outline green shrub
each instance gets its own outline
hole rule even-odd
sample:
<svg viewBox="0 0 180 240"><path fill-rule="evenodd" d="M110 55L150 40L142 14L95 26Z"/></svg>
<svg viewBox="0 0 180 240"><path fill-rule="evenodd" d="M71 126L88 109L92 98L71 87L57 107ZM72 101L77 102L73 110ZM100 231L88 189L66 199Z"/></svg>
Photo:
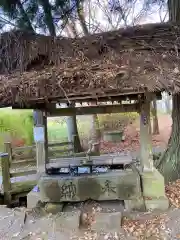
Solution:
<svg viewBox="0 0 180 240"><path fill-rule="evenodd" d="M20 141L23 143L27 145L31 145L33 142L33 120L32 111L26 110L22 110L2 109L0 113L0 148L2 151L4 141L10 141L14 143L15 145Z"/></svg>

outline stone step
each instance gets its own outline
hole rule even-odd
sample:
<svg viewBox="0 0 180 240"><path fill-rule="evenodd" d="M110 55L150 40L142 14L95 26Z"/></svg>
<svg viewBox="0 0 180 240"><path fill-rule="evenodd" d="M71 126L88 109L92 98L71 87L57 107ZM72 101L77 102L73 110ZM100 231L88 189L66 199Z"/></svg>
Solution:
<svg viewBox="0 0 180 240"><path fill-rule="evenodd" d="M123 231L118 231L120 232L104 232L96 235L96 238L83 238L83 240L85 239L89 239L104 240L117 240L115 239L120 240L137 240L137 238L131 236L127 236Z"/></svg>
<svg viewBox="0 0 180 240"><path fill-rule="evenodd" d="M95 214L94 212L93 220L91 226L91 230L98 232L101 231L112 231L119 232L121 229L121 219L122 215L121 212L114 212L108 213L96 212Z"/></svg>
<svg viewBox="0 0 180 240"><path fill-rule="evenodd" d="M120 212L124 211L124 201L117 200L107 201L95 201L91 200L93 201L88 201L75 203L71 203L64 205L63 210L63 211L67 212L79 210L83 212L87 212L93 211L93 209L97 211L95 212L104 212L102 213L111 212Z"/></svg>
<svg viewBox="0 0 180 240"><path fill-rule="evenodd" d="M79 229L80 219L81 212L79 211L75 211L77 212L60 212L55 216L54 220L53 220L57 230L60 229L58 230L65 229L73 230L77 230Z"/></svg>

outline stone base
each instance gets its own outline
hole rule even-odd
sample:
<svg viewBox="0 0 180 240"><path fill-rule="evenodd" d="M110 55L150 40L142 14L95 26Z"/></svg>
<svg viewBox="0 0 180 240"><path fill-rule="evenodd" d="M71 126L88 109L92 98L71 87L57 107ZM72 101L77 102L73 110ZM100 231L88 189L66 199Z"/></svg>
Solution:
<svg viewBox="0 0 180 240"><path fill-rule="evenodd" d="M157 209L164 210L168 209L169 205L168 199L167 198L165 194L165 188L164 177L159 173L157 169L154 168L152 172L143 172L141 175L142 184L143 192L143 196L145 200L145 205L147 210L152 210Z"/></svg>
<svg viewBox="0 0 180 240"><path fill-rule="evenodd" d="M108 173L82 176L67 176L63 177L58 175L56 176L43 175L39 181L39 186L40 192L30 192L27 198L28 204L28 208L35 207L38 201L49 203L53 203L53 208L56 208L55 212L60 211L62 206L61 203L68 202L78 202L85 201L90 199L99 201L120 200L124 200L127 211L141 211L158 209L163 210L168 209L169 205L168 199L165 194L165 188L164 179L162 175L155 169L151 172L145 172L141 173L142 190L141 187L139 174L130 170L122 171L116 171Z"/></svg>
<svg viewBox="0 0 180 240"><path fill-rule="evenodd" d="M161 210L163 211L168 209L169 207L169 201L167 197L165 195L164 197L158 198L154 198L150 200L145 200L145 205L147 210Z"/></svg>
<svg viewBox="0 0 180 240"><path fill-rule="evenodd" d="M142 195L141 191L140 180L140 176L135 172L127 170L119 170L121 171L108 172L108 173L88 175L76 176L63 176L63 177L59 175L55 176L45 175L41 177L38 184L40 189L41 201L44 202L58 203L62 202L76 202L85 201L90 199L99 201L114 200L130 200L139 198Z"/></svg>
<svg viewBox="0 0 180 240"><path fill-rule="evenodd" d="M31 209L36 207L39 203L40 202L41 202L40 192L34 192L33 190L27 194L27 208Z"/></svg>

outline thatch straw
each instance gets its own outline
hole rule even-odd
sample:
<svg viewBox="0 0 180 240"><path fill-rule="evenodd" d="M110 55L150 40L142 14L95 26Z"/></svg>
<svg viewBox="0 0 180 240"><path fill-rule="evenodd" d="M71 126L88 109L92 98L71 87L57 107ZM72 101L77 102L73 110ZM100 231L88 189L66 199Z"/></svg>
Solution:
<svg viewBox="0 0 180 240"><path fill-rule="evenodd" d="M162 24L152 24L128 28L115 31L98 34L76 39L59 38L55 38L39 35L35 35L18 31L1 34L0 49L0 106L4 106L22 101L27 102L31 100L35 101L39 99L46 101L51 100L55 98L59 99L70 96L80 96L88 93L91 98L96 98L100 95L113 91L118 94L124 93L127 89L138 92L141 88L147 91L165 91L175 92L180 92L179 71L178 67L179 63L178 49L180 48L179 31L179 27L166 23Z"/></svg>

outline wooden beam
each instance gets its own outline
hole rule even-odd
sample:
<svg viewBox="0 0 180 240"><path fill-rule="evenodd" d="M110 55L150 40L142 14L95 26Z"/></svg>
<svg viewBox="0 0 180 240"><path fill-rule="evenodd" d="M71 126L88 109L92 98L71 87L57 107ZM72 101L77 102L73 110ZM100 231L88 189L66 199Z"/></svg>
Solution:
<svg viewBox="0 0 180 240"><path fill-rule="evenodd" d="M61 103L67 103L69 101L73 101L77 103L80 102L87 102L89 103L95 101L99 102L116 101L127 101L127 99L133 100L137 100L139 99L139 95L143 96L144 92L133 93L119 94L115 94L109 93L102 95L94 95L90 94L86 95L76 95L68 96L68 101L67 98L62 97L57 100Z"/></svg>
<svg viewBox="0 0 180 240"><path fill-rule="evenodd" d="M82 102L90 102L95 101L99 102L114 101L127 101L127 99L132 100L138 100L139 98L139 96L144 96L145 91L140 91L142 92L125 93L117 94L108 93L103 95L95 95L94 98L91 94L85 95L76 95L68 96L68 99L66 98L59 98L59 102L63 103L67 103L69 101ZM152 94L155 94L158 101L162 99L161 92L155 92Z"/></svg>
<svg viewBox="0 0 180 240"><path fill-rule="evenodd" d="M68 99L63 97L59 97L53 98L46 100L42 98L40 99L31 99L27 100L27 103L14 103L12 107L12 109L26 109L43 110L51 108L55 108L56 103L63 103L67 104L69 102L68 101L76 103L87 103L95 101L98 103L112 101L119 101L117 102L126 101L128 99L132 101L135 100L135 101L140 99L139 98L144 96L144 92L140 92L136 93L132 93L116 94L108 94L93 96L90 94L83 96L85 95L76 95L68 96ZM157 100L161 100L162 98L161 92L156 92L152 94L155 95Z"/></svg>
<svg viewBox="0 0 180 240"><path fill-rule="evenodd" d="M77 115L83 115L102 114L116 113L125 112L138 112L139 110L139 105L137 104L126 104L122 105L113 105L95 106L90 106L75 108L65 108L51 109L47 110L49 116L53 117L54 116L70 116L74 114Z"/></svg>
<svg viewBox="0 0 180 240"><path fill-rule="evenodd" d="M32 101L25 103L27 104L23 103L25 104L17 103L13 104L12 109L31 109L38 110L42 110L42 111L48 108L52 108L56 106L56 104L54 103L38 102L38 100L36 101L30 102Z"/></svg>

